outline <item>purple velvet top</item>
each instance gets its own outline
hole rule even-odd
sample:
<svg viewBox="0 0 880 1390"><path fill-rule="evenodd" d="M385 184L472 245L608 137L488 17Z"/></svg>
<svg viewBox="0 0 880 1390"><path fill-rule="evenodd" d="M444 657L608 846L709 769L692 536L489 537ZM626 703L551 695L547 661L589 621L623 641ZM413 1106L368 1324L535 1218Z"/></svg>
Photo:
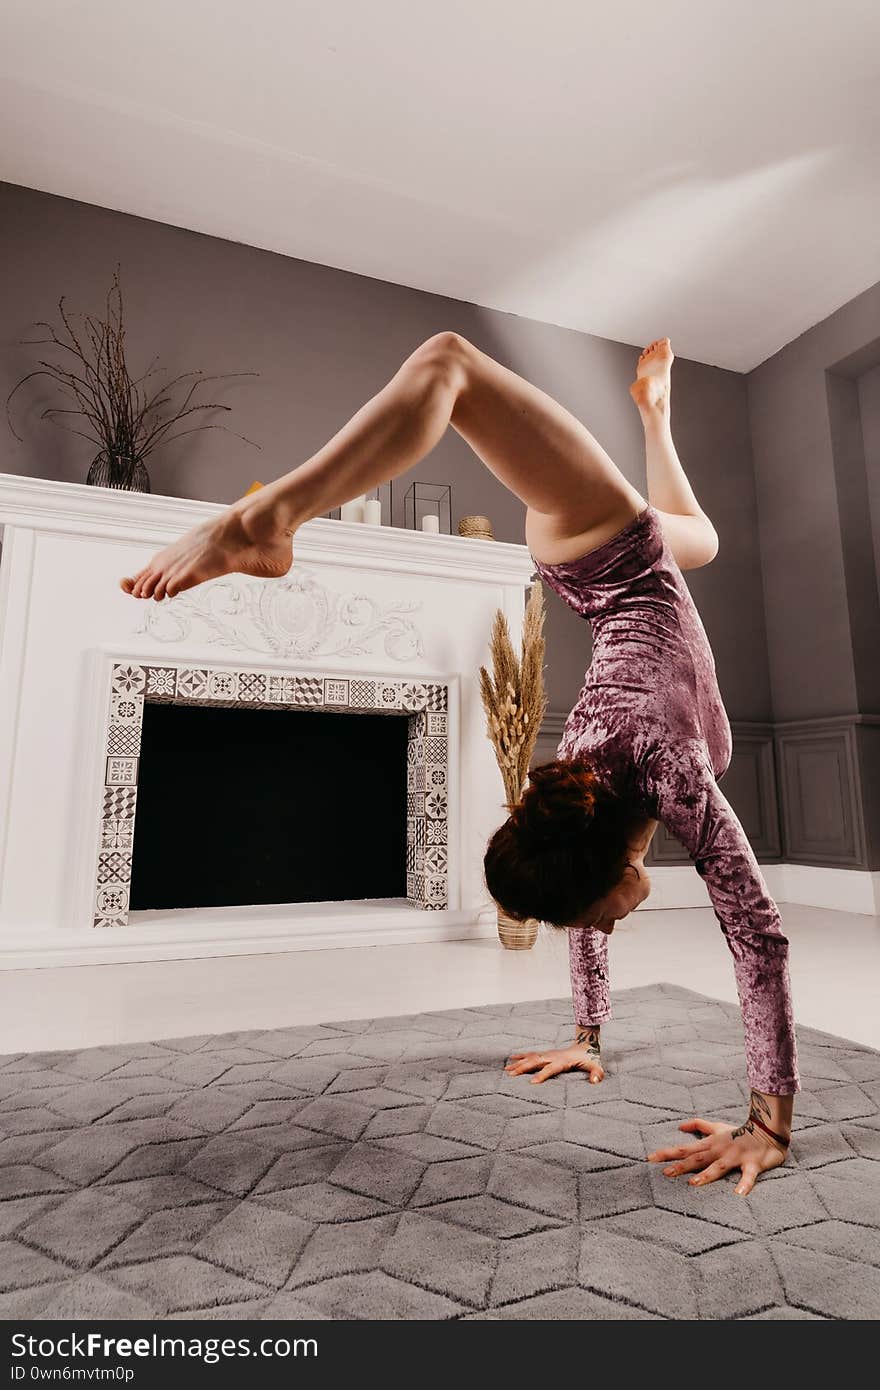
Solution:
<svg viewBox="0 0 880 1390"><path fill-rule="evenodd" d="M696 607L663 535L659 514L651 506L604 545L573 561L549 565L534 561L538 573L593 629L593 654L581 693L565 724L557 754L560 759L588 756L600 780L631 803L635 814L657 819L685 846L706 886L732 955L743 1019L750 1086L769 1094L793 1094L799 1087L788 971L788 943L747 837L716 781L729 765L732 750L730 728L717 683L713 655ZM610 1017L606 935L591 928L568 932L576 1023L592 1025Z"/></svg>

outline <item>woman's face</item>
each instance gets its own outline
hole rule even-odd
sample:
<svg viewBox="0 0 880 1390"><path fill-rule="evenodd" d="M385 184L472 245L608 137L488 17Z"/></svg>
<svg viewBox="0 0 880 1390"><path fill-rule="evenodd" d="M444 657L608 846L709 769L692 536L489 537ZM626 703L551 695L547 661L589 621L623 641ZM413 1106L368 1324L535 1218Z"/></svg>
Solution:
<svg viewBox="0 0 880 1390"><path fill-rule="evenodd" d="M646 899L650 890L650 882L644 868L635 872L629 867L617 885L602 899L590 907L577 919L566 924L569 930L591 927L610 935L616 922L623 919Z"/></svg>

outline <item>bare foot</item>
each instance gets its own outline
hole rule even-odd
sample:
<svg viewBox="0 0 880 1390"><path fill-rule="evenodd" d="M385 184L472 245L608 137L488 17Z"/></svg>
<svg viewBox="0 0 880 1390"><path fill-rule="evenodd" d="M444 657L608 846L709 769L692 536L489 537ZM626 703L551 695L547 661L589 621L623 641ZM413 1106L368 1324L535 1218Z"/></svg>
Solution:
<svg viewBox="0 0 880 1390"><path fill-rule="evenodd" d="M293 558L291 534L278 529L271 511L254 499L242 499L216 519L194 527L181 538L156 554L147 566L135 576L122 579L119 586L134 598L158 600L173 596L208 580L232 572L248 574L263 578L279 578L288 572Z"/></svg>
<svg viewBox="0 0 880 1390"><path fill-rule="evenodd" d="M674 357L669 338L663 338L650 343L640 355L637 368L637 379L630 386L630 392L639 408L655 408L666 414L669 410L671 386L671 368Z"/></svg>

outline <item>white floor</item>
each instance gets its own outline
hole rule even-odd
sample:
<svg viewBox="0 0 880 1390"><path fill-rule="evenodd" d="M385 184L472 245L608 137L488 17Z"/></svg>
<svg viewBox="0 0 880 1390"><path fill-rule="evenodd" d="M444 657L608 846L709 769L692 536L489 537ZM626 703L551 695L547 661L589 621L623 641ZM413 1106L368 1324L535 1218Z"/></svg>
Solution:
<svg viewBox="0 0 880 1390"><path fill-rule="evenodd" d="M395 1014L533 998L562 997L568 993L566 940L561 933L545 930L532 952L506 952L494 940L315 951L137 964L102 965L0 972L0 1053L83 1047L99 1044ZM880 918L782 904L785 927L790 940L795 1013L799 1022L880 1048ZM618 989L665 980L719 998L736 1001L731 960L711 909L642 911L616 929L611 943L612 987Z"/></svg>

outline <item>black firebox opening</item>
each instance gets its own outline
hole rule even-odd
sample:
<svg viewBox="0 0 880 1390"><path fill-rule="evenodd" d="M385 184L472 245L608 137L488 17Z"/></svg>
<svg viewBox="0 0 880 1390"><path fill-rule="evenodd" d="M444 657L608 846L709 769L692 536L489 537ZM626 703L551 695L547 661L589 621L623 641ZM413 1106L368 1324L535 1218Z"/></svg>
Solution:
<svg viewBox="0 0 880 1390"><path fill-rule="evenodd" d="M131 908L137 910L369 899L406 896L406 717L301 710L225 709L147 703L144 714L133 851Z"/></svg>

